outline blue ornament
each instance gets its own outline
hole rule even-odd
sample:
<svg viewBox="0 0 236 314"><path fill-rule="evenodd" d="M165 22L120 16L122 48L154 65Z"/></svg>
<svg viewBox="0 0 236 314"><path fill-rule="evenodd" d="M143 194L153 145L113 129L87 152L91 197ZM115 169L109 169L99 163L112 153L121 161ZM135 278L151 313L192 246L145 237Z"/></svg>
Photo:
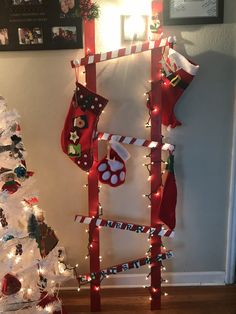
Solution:
<svg viewBox="0 0 236 314"><path fill-rule="evenodd" d="M3 236L3 241L6 242L14 238L14 236L9 234Z"/></svg>
<svg viewBox="0 0 236 314"><path fill-rule="evenodd" d="M27 172L26 168L22 166L18 166L18 167L14 169L14 172L18 178L25 178Z"/></svg>

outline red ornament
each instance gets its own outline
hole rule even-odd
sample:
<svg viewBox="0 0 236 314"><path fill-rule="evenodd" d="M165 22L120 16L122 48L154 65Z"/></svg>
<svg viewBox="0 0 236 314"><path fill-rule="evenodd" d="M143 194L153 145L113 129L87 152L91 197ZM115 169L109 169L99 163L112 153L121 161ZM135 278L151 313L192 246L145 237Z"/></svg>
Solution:
<svg viewBox="0 0 236 314"><path fill-rule="evenodd" d="M6 191L10 194L14 194L18 189L21 185L16 181L14 180L13 180L6 182L2 187L2 191Z"/></svg>
<svg viewBox="0 0 236 314"><path fill-rule="evenodd" d="M8 273L3 277L2 286L2 290L1 290L4 295L8 296L14 294L15 294L20 291L21 287L21 283L17 277L13 275Z"/></svg>

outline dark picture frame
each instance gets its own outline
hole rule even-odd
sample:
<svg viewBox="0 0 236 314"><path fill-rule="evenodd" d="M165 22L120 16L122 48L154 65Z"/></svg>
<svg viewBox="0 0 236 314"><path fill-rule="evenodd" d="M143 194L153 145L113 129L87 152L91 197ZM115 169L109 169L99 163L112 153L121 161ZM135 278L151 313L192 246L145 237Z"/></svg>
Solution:
<svg viewBox="0 0 236 314"><path fill-rule="evenodd" d="M224 0L164 0L163 3L164 8L163 9L163 21L164 25L184 25L207 24L218 24L223 23L224 17Z"/></svg>
<svg viewBox="0 0 236 314"><path fill-rule="evenodd" d="M78 49L83 48L82 23L82 18L76 15L79 4L79 0L0 0L0 51L11 51L34 50L47 50L70 49Z"/></svg>

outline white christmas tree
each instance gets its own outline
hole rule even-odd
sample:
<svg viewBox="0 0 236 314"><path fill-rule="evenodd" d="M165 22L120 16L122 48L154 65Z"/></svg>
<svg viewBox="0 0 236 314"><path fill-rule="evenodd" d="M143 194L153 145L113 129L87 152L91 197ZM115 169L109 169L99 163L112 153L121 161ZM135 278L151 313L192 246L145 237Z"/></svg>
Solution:
<svg viewBox="0 0 236 314"><path fill-rule="evenodd" d="M25 160L26 155L20 135L20 128L18 122L19 116L15 110L11 111L7 110L5 100L0 96L0 213L0 313L64 313L62 309L60 301L57 297L57 292L61 281L73 273L65 269L65 265L63 259L58 258L58 250L57 246L58 240L53 230L45 223L44 214L39 206L37 196L33 194L33 173L27 170Z"/></svg>

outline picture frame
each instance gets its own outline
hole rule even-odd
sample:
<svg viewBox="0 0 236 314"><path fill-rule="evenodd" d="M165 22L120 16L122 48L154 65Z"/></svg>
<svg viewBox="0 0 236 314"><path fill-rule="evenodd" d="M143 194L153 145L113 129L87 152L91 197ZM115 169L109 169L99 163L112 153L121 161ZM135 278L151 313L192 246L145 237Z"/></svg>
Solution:
<svg viewBox="0 0 236 314"><path fill-rule="evenodd" d="M70 49L76 49L83 48L82 23L82 18L77 16L77 9L79 4L79 0L0 0L0 51L12 51L35 50L47 50Z"/></svg>
<svg viewBox="0 0 236 314"><path fill-rule="evenodd" d="M163 9L163 25L183 25L206 24L218 24L223 23L224 13L224 0L165 0L163 3L164 8Z"/></svg>

